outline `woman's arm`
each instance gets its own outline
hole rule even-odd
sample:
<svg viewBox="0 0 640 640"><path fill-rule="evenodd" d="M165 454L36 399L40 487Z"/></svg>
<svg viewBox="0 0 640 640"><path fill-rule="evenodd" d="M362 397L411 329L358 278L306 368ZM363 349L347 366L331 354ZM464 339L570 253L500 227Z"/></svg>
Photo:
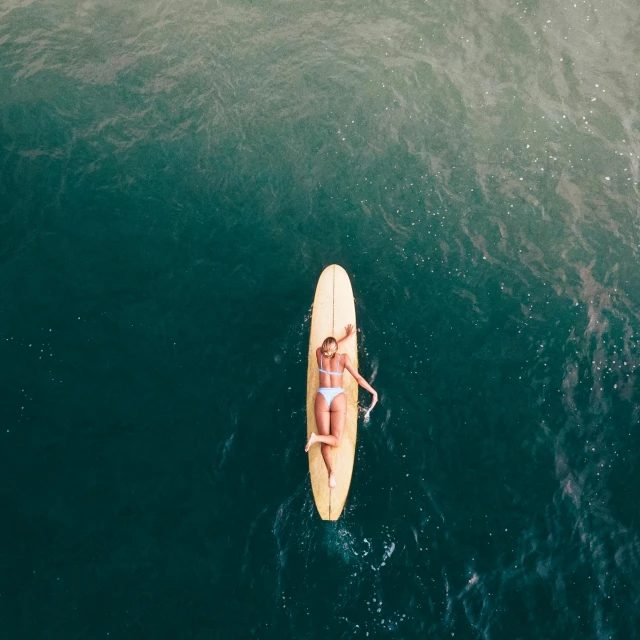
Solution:
<svg viewBox="0 0 640 640"><path fill-rule="evenodd" d="M375 406L378 400L378 394L369 384L359 373L355 368L352 363L348 355L345 353L345 367L349 372L355 379L360 386L364 388L372 394L373 400L371 405L368 410L369 413L374 406Z"/></svg>
<svg viewBox="0 0 640 640"><path fill-rule="evenodd" d="M355 335L355 330L353 325L351 324L350 324L345 327L346 335L342 338L338 340L337 339L338 346L339 348L341 343L342 343L352 336Z"/></svg>

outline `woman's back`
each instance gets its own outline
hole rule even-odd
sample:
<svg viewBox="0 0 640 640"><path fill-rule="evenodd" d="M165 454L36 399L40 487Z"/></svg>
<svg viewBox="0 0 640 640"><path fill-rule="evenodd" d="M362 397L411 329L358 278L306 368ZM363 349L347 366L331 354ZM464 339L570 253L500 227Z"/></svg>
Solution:
<svg viewBox="0 0 640 640"><path fill-rule="evenodd" d="M345 354L341 354L335 353L333 358L323 356L321 348L319 348L316 353L319 370L319 387L324 388L337 388L342 387L345 368Z"/></svg>

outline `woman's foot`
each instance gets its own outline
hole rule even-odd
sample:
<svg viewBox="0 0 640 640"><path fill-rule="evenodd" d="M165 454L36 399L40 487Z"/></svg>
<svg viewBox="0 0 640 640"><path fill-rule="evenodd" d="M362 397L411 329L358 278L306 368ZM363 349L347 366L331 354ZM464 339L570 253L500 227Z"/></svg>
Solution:
<svg viewBox="0 0 640 640"><path fill-rule="evenodd" d="M333 489L334 488L336 487L336 481L335 476L333 472L332 471L329 475L329 488Z"/></svg>
<svg viewBox="0 0 640 640"><path fill-rule="evenodd" d="M308 441L305 447L305 452L308 452L309 449L313 443L317 441L317 439L316 434L312 432Z"/></svg>

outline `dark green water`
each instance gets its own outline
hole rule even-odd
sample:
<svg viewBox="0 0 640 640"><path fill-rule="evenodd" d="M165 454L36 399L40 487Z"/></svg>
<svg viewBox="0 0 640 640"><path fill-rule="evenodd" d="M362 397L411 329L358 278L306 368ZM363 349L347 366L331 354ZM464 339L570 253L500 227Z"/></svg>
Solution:
<svg viewBox="0 0 640 640"><path fill-rule="evenodd" d="M640 639L639 383L640 253L640 6L635 2L361 2L277 2L0 0L0 626L3 638L410 638L507 640ZM336 525L319 521L311 497L304 446L306 357L311 301L321 269L335 261L348 269L357 301L361 371L379 390L382 402L360 428L355 472L345 513Z"/></svg>

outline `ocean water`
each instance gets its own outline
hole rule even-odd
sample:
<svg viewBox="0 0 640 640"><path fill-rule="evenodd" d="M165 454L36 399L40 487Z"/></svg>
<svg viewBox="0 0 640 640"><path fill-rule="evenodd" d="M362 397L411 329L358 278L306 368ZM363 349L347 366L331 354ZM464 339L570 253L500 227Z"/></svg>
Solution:
<svg viewBox="0 0 640 640"><path fill-rule="evenodd" d="M640 639L640 391L638 382L640 321L640 5L636 2L523 0L327 2L239 1L0 0L0 625L3 639L408 638L508 640ZM319 521L311 494L304 446L306 363L311 305L318 275L327 264L340 263L352 277L359 326L360 370L380 392L380 403L359 430L355 471L345 512L337 524Z"/></svg>

